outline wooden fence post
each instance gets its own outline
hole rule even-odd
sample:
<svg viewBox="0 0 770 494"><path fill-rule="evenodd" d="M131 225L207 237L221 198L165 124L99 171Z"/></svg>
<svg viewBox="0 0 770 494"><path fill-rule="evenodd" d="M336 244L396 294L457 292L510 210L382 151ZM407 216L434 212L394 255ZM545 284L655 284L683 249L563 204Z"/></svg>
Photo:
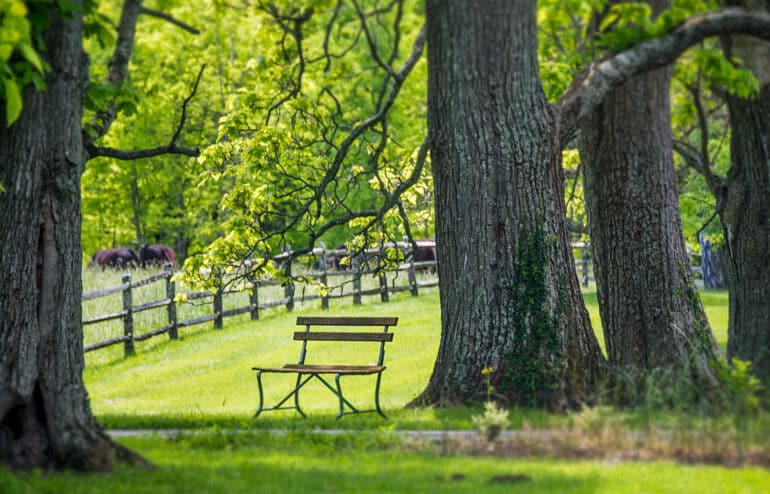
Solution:
<svg viewBox="0 0 770 494"><path fill-rule="evenodd" d="M216 316L214 320L214 329L222 329L223 325L223 289L220 283L217 287L216 291L214 295L213 306L214 313Z"/></svg>
<svg viewBox="0 0 770 494"><path fill-rule="evenodd" d="M416 277L416 273L414 265L414 254L413 252L407 273L408 277L408 281L410 288L410 292L412 296L418 296L418 287ZM403 248L403 252L405 261L410 259L408 255L410 247L409 239L407 236L403 236L403 243L405 244Z"/></svg>
<svg viewBox="0 0 770 494"><path fill-rule="evenodd" d="M328 285L327 264L325 244L319 241L317 249L320 249L318 261L321 273L320 278L320 282L323 286L321 294L321 309L329 309Z"/></svg>
<svg viewBox="0 0 770 494"><path fill-rule="evenodd" d="M353 283L353 301L354 305L361 305L362 301L361 290L361 275L360 270L361 266L360 257L356 256L351 260L352 270L354 274Z"/></svg>
<svg viewBox="0 0 770 494"><path fill-rule="evenodd" d="M583 284L586 288L589 284L589 261L590 259L589 244L585 243L584 247L581 250L581 255L583 263L582 268Z"/></svg>
<svg viewBox="0 0 770 494"><path fill-rule="evenodd" d="M416 274L414 264L414 260L410 264L407 274L408 274L408 280L410 287L410 291L411 295L416 297L419 293L418 290L418 286L416 278Z"/></svg>
<svg viewBox="0 0 770 494"><path fill-rule="evenodd" d="M386 272L384 264L380 263L381 257L378 261L378 275L380 290L381 302L388 302L389 298Z"/></svg>
<svg viewBox="0 0 770 494"><path fill-rule="evenodd" d="M122 278L122 283L126 286L123 291L123 309L125 313L124 320L124 335L126 339L124 342L124 352L125 356L131 356L135 354L133 328L133 309L131 283L131 274L124 274Z"/></svg>
<svg viewBox="0 0 770 494"><path fill-rule="evenodd" d="M251 320L259 320L259 305L258 286L258 282L251 271L251 261L247 260L245 263L246 267L249 271L247 277L250 287L249 294L250 316Z"/></svg>
<svg viewBox="0 0 770 494"><path fill-rule="evenodd" d="M293 311L294 305L294 284L291 278L292 274L292 267L290 261L284 261L284 269L288 279L284 286L284 295L287 300L286 307L289 312ZM285 245L283 251L285 253L291 253L291 245Z"/></svg>
<svg viewBox="0 0 770 494"><path fill-rule="evenodd" d="M168 276L166 279L166 296L170 301L167 307L169 330L169 335L170 339L174 340L178 339L177 313L176 309L175 292L175 283L172 279L173 273L173 268L172 264L168 263L165 266L165 270Z"/></svg>

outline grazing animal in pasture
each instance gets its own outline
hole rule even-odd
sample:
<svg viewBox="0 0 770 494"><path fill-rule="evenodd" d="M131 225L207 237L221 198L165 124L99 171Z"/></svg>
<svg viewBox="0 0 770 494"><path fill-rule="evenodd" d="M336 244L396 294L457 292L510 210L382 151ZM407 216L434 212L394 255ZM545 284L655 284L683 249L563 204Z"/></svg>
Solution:
<svg viewBox="0 0 770 494"><path fill-rule="evenodd" d="M111 248L97 251L92 257L88 267L100 267L103 269L109 267L119 269L133 268L139 265L140 261L139 257L133 249L129 248Z"/></svg>
<svg viewBox="0 0 770 494"><path fill-rule="evenodd" d="M330 255L326 257L326 266L327 270L331 270L338 271L342 269L347 270L351 269L351 262L342 263L342 259L347 256L343 253L344 254ZM342 251L347 252L346 246L343 242L335 247L334 251Z"/></svg>
<svg viewBox="0 0 770 494"><path fill-rule="evenodd" d="M166 245L158 244L144 244L139 249L139 261L143 267L152 266L158 266L167 263L171 263L173 267L177 267L176 258L174 250Z"/></svg>
<svg viewBox="0 0 770 494"><path fill-rule="evenodd" d="M435 262L437 258L436 257L435 243L428 239L420 239L416 241L418 245L416 250L409 260L410 260L416 263L425 262ZM429 268L425 267L419 269L429 269L435 273L436 269L435 264Z"/></svg>

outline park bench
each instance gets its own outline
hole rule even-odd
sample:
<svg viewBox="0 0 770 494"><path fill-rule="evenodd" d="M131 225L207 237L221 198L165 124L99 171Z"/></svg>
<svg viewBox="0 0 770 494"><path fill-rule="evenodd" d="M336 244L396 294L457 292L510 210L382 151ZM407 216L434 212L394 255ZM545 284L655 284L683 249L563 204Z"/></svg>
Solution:
<svg viewBox="0 0 770 494"><path fill-rule="evenodd" d="M303 417L307 417L300 407L299 398L300 389L313 379L317 379L337 397L339 405L338 419L344 415L371 412L377 412L382 418L387 418L381 409L379 396L382 373L387 366L383 366L385 343L393 340L393 333L388 332L389 328L397 325L398 317L298 317L296 324L305 327L304 331L294 332L294 340L302 342L298 364L289 363L281 367L268 367L256 366L251 369L256 372L259 395L259 407L253 418L258 417L263 411L296 409ZM308 343L311 341L335 342L341 344L348 342L368 342L379 343L379 355L376 365L361 365L318 363L308 364L306 360L308 353ZM340 381L342 376L376 375L376 383L374 393L375 409L359 410L344 397ZM265 408L262 375L269 373L296 374L296 381L292 390L274 406ZM352 329L380 327L380 331L352 331ZM282 406L293 397L294 406ZM325 377L334 375L334 386ZM339 349L341 354L344 348Z"/></svg>

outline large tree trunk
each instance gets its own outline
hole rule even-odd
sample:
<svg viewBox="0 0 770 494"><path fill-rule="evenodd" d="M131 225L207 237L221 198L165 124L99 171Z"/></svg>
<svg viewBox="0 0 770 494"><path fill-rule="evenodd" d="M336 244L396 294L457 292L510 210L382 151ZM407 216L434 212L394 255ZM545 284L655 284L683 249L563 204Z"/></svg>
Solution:
<svg viewBox="0 0 770 494"><path fill-rule="evenodd" d="M727 47L729 54L740 57L748 68L759 78L761 85L760 93L756 97L745 99L734 96L727 97L732 132L731 149L732 165L727 177L727 195L721 215L725 241L723 249L730 293L730 308L728 350L728 357L751 361L753 370L765 384L766 389L770 387L770 264L767 259L770 248L770 44L752 38L735 36ZM744 6L764 3L765 10L770 10L770 2L743 2Z"/></svg>
<svg viewBox="0 0 770 494"><path fill-rule="evenodd" d="M484 398L486 389L481 370L492 365L496 390L513 403L561 408L577 405L589 397L593 383L601 371L603 359L580 294L566 231L561 157L553 110L547 103L539 80L537 56L536 1L427 1L427 22L429 78L428 117L435 191L437 256L439 261L442 332L438 358L427 389L416 402L446 404Z"/></svg>
<svg viewBox="0 0 770 494"><path fill-rule="evenodd" d="M82 378L84 363L81 316L80 178L84 162L81 131L83 101L88 79L88 61L82 47L80 19L74 8L65 20L51 13L50 28L43 34L47 51L44 55L51 67L45 91L27 90L21 118L9 128L0 128L0 179L6 190L0 194L0 281L0 450L0 462L21 469L63 467L104 470L110 467L115 447L94 419Z"/></svg>
<svg viewBox="0 0 770 494"><path fill-rule="evenodd" d="M669 93L671 68L664 68L641 75L610 92L606 99L581 125L579 144L584 171L584 186L600 311L609 361L613 371L644 372L659 368L691 371L696 383L713 382L713 372L709 363L718 350L696 291L684 242L678 206L670 124ZM664 0L650 2L657 11L669 6L670 2Z"/></svg>

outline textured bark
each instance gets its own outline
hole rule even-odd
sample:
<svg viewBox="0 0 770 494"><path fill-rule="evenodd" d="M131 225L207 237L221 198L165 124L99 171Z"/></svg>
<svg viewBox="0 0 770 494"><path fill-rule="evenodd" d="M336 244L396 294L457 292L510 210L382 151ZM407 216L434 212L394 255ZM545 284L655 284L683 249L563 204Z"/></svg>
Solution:
<svg viewBox="0 0 770 494"><path fill-rule="evenodd" d="M535 1L432 1L427 2L428 59L429 73L428 119L435 190L436 226L443 331L438 356L428 387L416 403L456 403L485 397L486 388L481 370L492 365L496 389L513 403L561 408L577 405L589 397L603 360L581 297L567 240L560 148L553 110L546 101L538 74Z"/></svg>
<svg viewBox="0 0 770 494"><path fill-rule="evenodd" d="M18 469L64 467L93 470L109 470L115 452L125 453L108 438L94 419L82 378L84 364L81 317L80 179L85 159L82 144L81 123L84 94L88 79L88 61L82 47L82 23L77 13L62 19L52 12L50 28L43 34L47 51L44 55L51 67L45 92L28 89L20 119L9 128L0 128L0 180L7 190L0 194L0 266L0 378L0 462Z"/></svg>
<svg viewBox="0 0 770 494"><path fill-rule="evenodd" d="M603 102L581 126L579 145L584 172L584 185L600 311L609 361L613 370L642 372L660 368L689 370L696 383L715 382L710 362L718 350L696 291L684 242L678 206L670 124L669 92L671 69L665 68L643 74L611 91ZM664 0L650 2L657 11L669 7L670 2Z"/></svg>
<svg viewBox="0 0 770 494"><path fill-rule="evenodd" d="M730 293L730 311L728 345L728 357L752 361L752 369L760 377L766 388L770 387L770 265L767 261L770 250L770 43L746 37L732 37L727 46L729 54L740 57L744 63L760 79L761 91L756 97L745 99L732 96L727 97L732 132L731 149L731 167L727 176L727 195L720 217L724 231L725 245L723 249ZM762 8L770 12L770 1L740 1L746 7Z"/></svg>

